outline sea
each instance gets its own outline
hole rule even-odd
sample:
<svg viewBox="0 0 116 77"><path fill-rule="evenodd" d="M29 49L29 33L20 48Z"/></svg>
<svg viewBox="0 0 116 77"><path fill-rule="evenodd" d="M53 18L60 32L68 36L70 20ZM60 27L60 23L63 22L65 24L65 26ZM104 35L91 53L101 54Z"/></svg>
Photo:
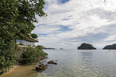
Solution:
<svg viewBox="0 0 116 77"><path fill-rule="evenodd" d="M48 61L53 60L58 63L57 64L57 65L52 64L48 64L47 69L43 71L39 72L38 72L33 69L27 72L27 71L21 73L21 70L18 70L20 71L20 75L18 71L17 74L13 77L116 77L116 50L109 50L111 51L107 50L69 50L67 49L59 50L58 49L54 50L46 49L44 50L47 54L48 52L48 58L42 61L37 63L38 66L41 63L47 64ZM30 67L31 66L27 67L30 68ZM8 77L10 77L9 75Z"/></svg>

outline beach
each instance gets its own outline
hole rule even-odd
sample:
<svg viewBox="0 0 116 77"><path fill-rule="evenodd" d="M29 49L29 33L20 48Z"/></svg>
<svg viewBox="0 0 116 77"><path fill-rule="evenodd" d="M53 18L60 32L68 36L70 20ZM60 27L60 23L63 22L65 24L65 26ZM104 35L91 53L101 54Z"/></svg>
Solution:
<svg viewBox="0 0 116 77"><path fill-rule="evenodd" d="M19 65L15 65L14 67L9 70L9 72L5 73L2 75L0 77L27 77L33 75L33 73L37 72L35 70L36 65L24 65L26 66Z"/></svg>

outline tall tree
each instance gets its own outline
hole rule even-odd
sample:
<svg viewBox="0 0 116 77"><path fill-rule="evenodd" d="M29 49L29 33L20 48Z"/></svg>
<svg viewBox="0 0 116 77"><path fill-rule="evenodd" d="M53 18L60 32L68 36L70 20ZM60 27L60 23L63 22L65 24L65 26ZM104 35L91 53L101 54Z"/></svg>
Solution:
<svg viewBox="0 0 116 77"><path fill-rule="evenodd" d="M7 36L8 34L10 38L21 39L25 38L35 27L33 23L36 22L37 22L35 15L44 16L45 14L43 10L45 2L43 1L45 0L0 0L0 27L1 25L0 30L0 36L2 36L4 32L4 36L6 34Z"/></svg>
<svg viewBox="0 0 116 77"><path fill-rule="evenodd" d="M17 39L24 39L28 37L28 34L32 33L31 32L35 27L33 23L36 22L37 22L37 20L35 16L35 15L39 15L40 17L45 15L44 11L43 10L45 4L44 0L0 0L0 70L4 68L1 68L3 67L5 68L11 66L9 65L13 65L14 61L16 55L15 54L16 52L14 50L15 46L14 48L15 43L14 40ZM6 64L4 63L7 62ZM10 59L11 58L13 59Z"/></svg>

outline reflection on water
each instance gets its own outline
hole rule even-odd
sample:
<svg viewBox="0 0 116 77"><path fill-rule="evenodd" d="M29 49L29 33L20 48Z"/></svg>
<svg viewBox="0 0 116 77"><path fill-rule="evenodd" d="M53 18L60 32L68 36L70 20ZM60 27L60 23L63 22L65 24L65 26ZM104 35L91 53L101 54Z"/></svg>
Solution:
<svg viewBox="0 0 116 77"><path fill-rule="evenodd" d="M115 74L116 70L115 66L116 64L116 52L114 51L109 51L111 52L105 51L91 51L93 50L87 51L80 51L76 50L70 51L52 51L48 50L46 51L49 55L49 59L52 60L50 59L58 60L58 65L54 67L52 64L49 68L48 66L48 68L45 72L48 76L49 77L116 77L116 72Z"/></svg>
<svg viewBox="0 0 116 77"><path fill-rule="evenodd" d="M37 72L33 70L29 71L28 72L30 73L27 73L27 71L22 72L22 74L20 71L20 76L18 72L17 73L15 72L16 75L13 77L116 77L116 51L106 51L90 50L85 51L75 50L43 50L48 53L48 57L47 61L52 60L57 60L58 65L48 65L48 67L45 71L41 72ZM6 76L9 77L11 76Z"/></svg>

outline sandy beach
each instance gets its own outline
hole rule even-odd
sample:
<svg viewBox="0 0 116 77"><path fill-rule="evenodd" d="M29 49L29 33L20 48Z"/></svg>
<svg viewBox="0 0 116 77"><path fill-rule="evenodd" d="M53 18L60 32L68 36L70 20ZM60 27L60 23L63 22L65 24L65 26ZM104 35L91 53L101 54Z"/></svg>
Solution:
<svg viewBox="0 0 116 77"><path fill-rule="evenodd" d="M17 65L15 66L9 70L10 71L0 76L1 77L26 77L31 76L29 75L35 75L35 71L36 73L35 69L36 65L27 65L25 66ZM22 74L23 76L21 76ZM26 76L24 76L24 75L25 75ZM34 73L34 74L33 74L33 73Z"/></svg>

